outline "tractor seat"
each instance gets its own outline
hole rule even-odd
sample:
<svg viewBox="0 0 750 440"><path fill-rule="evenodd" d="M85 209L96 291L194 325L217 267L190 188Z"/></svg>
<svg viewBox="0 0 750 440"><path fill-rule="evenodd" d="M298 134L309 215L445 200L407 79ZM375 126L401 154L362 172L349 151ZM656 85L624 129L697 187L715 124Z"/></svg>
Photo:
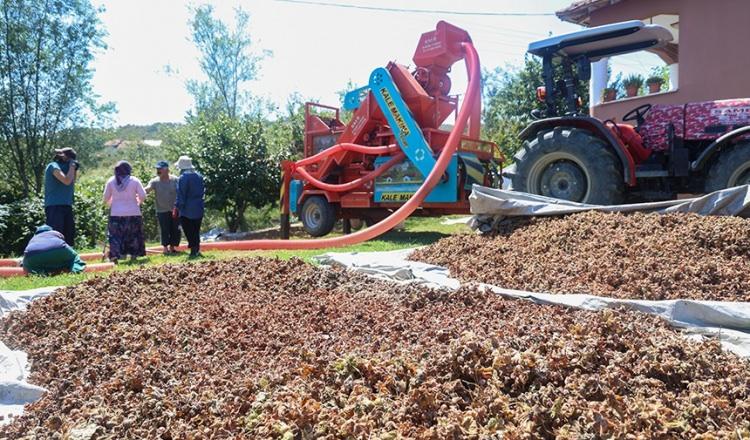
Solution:
<svg viewBox="0 0 750 440"><path fill-rule="evenodd" d="M633 126L626 124L619 124L609 120L604 124L620 139L637 164L644 162L650 155L651 151L644 147L642 137Z"/></svg>

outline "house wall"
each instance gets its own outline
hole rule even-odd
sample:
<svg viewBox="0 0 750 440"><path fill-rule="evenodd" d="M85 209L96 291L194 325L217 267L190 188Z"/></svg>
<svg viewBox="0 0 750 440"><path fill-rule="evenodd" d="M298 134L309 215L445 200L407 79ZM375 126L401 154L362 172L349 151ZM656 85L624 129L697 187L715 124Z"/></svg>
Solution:
<svg viewBox="0 0 750 440"><path fill-rule="evenodd" d="M746 56L750 40L750 0L626 0L591 12L590 27L633 19L643 19L661 14L679 14L679 81L678 90L601 104L593 108L593 115L602 119L612 118L619 121L626 112L644 103L659 104L684 104L690 102L750 97L750 56Z"/></svg>

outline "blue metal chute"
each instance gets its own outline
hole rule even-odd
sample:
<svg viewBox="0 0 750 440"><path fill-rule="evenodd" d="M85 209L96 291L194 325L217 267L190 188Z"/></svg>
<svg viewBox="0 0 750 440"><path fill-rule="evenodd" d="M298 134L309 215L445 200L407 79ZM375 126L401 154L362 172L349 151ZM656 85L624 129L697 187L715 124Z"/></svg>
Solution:
<svg viewBox="0 0 750 440"><path fill-rule="evenodd" d="M425 178L435 166L435 159L432 151L423 134L421 129L412 116L397 87L394 83L390 74L385 68L376 68L370 76L369 86L399 145L409 159Z"/></svg>
<svg viewBox="0 0 750 440"><path fill-rule="evenodd" d="M353 111L359 108L362 98L365 94L371 88L368 86L370 85L358 88L346 93L344 97L343 108L346 110Z"/></svg>

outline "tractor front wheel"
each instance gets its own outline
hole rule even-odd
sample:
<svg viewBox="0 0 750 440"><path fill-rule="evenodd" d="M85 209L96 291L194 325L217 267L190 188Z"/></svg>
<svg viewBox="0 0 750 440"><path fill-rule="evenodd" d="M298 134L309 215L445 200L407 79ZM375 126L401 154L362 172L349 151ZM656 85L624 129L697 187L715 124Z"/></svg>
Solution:
<svg viewBox="0 0 750 440"><path fill-rule="evenodd" d="M722 150L719 154L718 158L709 169L705 185L705 191L708 193L723 189L741 185L750 184L750 142L741 142L730 148Z"/></svg>
<svg viewBox="0 0 750 440"><path fill-rule="evenodd" d="M330 233L333 229L336 219L336 209L327 201L325 197L319 196L311 196L304 201L300 213L300 219L306 232L314 237L321 237Z"/></svg>
<svg viewBox="0 0 750 440"><path fill-rule="evenodd" d="M609 205L622 203L624 196L624 182L619 160L604 141L585 130L572 128L568 129L557 128L551 131L539 133L535 139L525 143L515 156L515 172L505 174L511 178L514 190L583 203Z"/></svg>

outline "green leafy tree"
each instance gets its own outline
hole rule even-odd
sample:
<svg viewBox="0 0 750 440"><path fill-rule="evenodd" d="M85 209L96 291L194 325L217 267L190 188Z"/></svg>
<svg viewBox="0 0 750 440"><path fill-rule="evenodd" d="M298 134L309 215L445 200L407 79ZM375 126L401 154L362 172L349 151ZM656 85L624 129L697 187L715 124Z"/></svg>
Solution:
<svg viewBox="0 0 750 440"><path fill-rule="evenodd" d="M188 80L188 90L194 96L198 113L206 112L210 114L224 113L233 118L240 116L250 96L242 91L243 84L256 78L260 61L271 52L256 53L252 51L252 41L249 30L250 15L241 9L235 9L235 26L231 30L225 23L214 17L212 5L202 5L192 10L193 16L189 24L192 30L192 40L200 52L200 66L208 80L204 81Z"/></svg>
<svg viewBox="0 0 750 440"><path fill-rule="evenodd" d="M205 182L207 207L222 212L228 228L232 232L247 229L245 213L249 207L261 208L267 204L277 200L280 171L278 159L269 156L263 120L257 117L241 120L222 114L215 118L200 117L186 130L182 133L178 144L181 151L191 154L197 169L204 176Z"/></svg>
<svg viewBox="0 0 750 440"><path fill-rule="evenodd" d="M517 134L533 121L531 114L534 109L544 110L544 104L538 101L536 95L537 88L544 85L541 61L535 57L527 56L521 68L503 70L499 68L483 72L483 108L482 117L484 136L497 143L506 158L511 159L522 143ZM588 83L581 80L577 86L577 93L582 99L581 109L585 113L588 106ZM562 108L562 97L557 97L558 108Z"/></svg>
<svg viewBox="0 0 750 440"><path fill-rule="evenodd" d="M294 92L288 98L284 111L278 113L275 119L268 121L267 120L265 134L267 140L269 152L278 157L288 159L299 158L302 156L304 148L304 127L305 101L300 93Z"/></svg>
<svg viewBox="0 0 750 440"><path fill-rule="evenodd" d="M105 114L113 109L112 105L98 106L91 85L93 70L91 66L96 50L105 47L103 40L105 34L98 17L99 11L87 0L1 0L0 5L0 151L0 168L24 197L41 191L45 163L49 161L52 147L58 145L60 130L82 125L93 115Z"/></svg>
<svg viewBox="0 0 750 440"><path fill-rule="evenodd" d="M536 88L543 85L541 62L534 58L527 57L522 69L502 71L499 67L492 71L483 71L483 112L482 116L484 135L489 139L497 143L506 158L510 158L521 145L517 134L532 121L530 114L532 110L542 108L536 97Z"/></svg>

